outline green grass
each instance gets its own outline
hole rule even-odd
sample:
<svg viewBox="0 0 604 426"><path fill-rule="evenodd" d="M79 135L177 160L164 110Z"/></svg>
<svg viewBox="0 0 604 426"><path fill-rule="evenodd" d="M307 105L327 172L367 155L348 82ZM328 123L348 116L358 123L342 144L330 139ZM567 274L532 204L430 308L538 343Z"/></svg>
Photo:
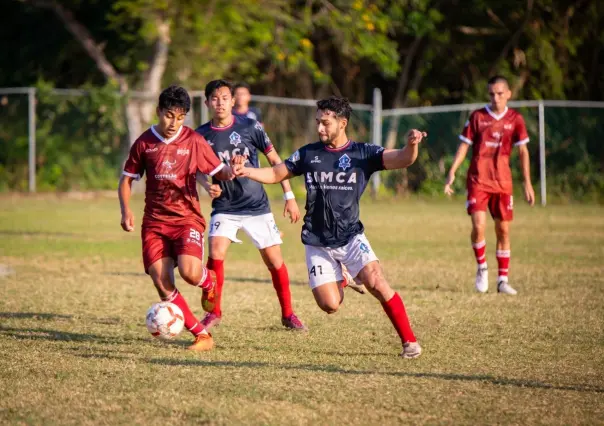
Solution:
<svg viewBox="0 0 604 426"><path fill-rule="evenodd" d="M287 225L280 216L281 203L273 203L285 236L284 255L290 271L295 310L311 329L307 336L288 332L280 326L278 304L267 273L251 243L233 246L227 259L223 324L215 331L216 349L199 355L184 350L191 336L184 334L172 345L152 340L144 325L144 314L157 297L149 278L142 271L139 235L120 231L117 200L102 197L82 200L47 197L0 197L0 263L16 271L0 280L0 423L5 424L398 424L604 424L604 208L596 206L517 207L512 233L511 283L521 292L516 298L473 292L474 263L469 245L469 222L461 201L433 202L414 200L362 204L362 214L368 237L380 257L391 285L400 291L425 352L418 360L399 359L400 342L376 299L349 292L339 313L328 317L318 309L307 286L303 250L299 237L299 225ZM179 287L200 316L199 291L178 280ZM490 228L487 237L488 260L495 270L494 234ZM140 225L142 199L135 202Z"/></svg>

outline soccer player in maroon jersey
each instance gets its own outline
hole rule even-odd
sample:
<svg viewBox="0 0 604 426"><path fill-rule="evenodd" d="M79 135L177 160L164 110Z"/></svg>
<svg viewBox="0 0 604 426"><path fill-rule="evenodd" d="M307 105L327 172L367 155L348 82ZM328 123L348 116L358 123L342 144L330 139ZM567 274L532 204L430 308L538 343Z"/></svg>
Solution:
<svg viewBox="0 0 604 426"><path fill-rule="evenodd" d="M463 161L471 145L472 155L467 177L467 212L471 216L472 224L471 240L477 263L476 288L480 293L488 292L488 276L485 234L487 208L495 222L495 229L497 238L496 255L498 266L497 290L501 293L514 295L518 292L509 285L508 278L510 255L510 241L509 230L513 215L512 177L509 160L513 146L518 146L524 185L525 200L533 207L535 200L534 190L531 183L529 153L527 146L529 139L524 120L520 113L507 107L507 103L511 96L508 80L501 76L493 76L488 82L490 104L472 113L459 137L461 141L446 181L445 193L449 195L453 193L452 185L455 179L455 172Z"/></svg>
<svg viewBox="0 0 604 426"><path fill-rule="evenodd" d="M171 85L160 94L157 108L158 124L151 127L140 136L132 146L121 177L118 191L121 209L121 227L128 232L134 231L134 216L130 208L131 185L133 180L138 180L146 173L145 207L141 230L144 268L151 278L162 300L176 304L183 311L185 326L195 337L195 341L188 349L198 351L210 350L213 346L213 339L190 310L184 298L175 287L174 270L176 264L182 278L189 284L202 288L202 303L212 297L216 277L203 266L203 236L206 224L200 208L196 186L196 173L200 172L222 180L232 179L231 169L219 160L203 137L183 124L190 107L190 98L185 89Z"/></svg>

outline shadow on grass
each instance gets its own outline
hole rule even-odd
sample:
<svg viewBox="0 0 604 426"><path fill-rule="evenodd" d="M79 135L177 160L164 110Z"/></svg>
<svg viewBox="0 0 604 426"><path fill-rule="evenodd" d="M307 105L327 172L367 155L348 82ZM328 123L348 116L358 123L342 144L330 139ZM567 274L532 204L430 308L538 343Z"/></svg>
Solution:
<svg viewBox="0 0 604 426"><path fill-rule="evenodd" d="M494 385L505 386L513 386L521 388L529 388L584 392L604 393L604 388L588 385L556 385L530 380L500 378L487 375L469 375L449 373L396 372L392 372L361 370L344 369L338 366L305 364L298 365L294 364L272 364L264 362L207 361L202 360L151 359L148 363L170 366L228 367L253 368L274 368L288 370L297 370L354 375L380 375L402 377L427 378L458 381L481 382Z"/></svg>
<svg viewBox="0 0 604 426"><path fill-rule="evenodd" d="M8 230L0 230L0 236L23 236L46 237L73 237L78 236L78 234L69 232L57 232L35 231L30 231Z"/></svg>
<svg viewBox="0 0 604 426"><path fill-rule="evenodd" d="M63 342L77 342L81 343L85 342L103 344L128 344L134 342L150 342L150 340L140 337L119 337L103 336L94 334L78 333L41 328L29 328L25 329L0 326L0 335L8 336L14 338L24 340L56 341Z"/></svg>
<svg viewBox="0 0 604 426"><path fill-rule="evenodd" d="M23 312L22 312L0 312L0 318L15 319L29 319L52 320L61 320L72 319L74 315L66 315L50 313Z"/></svg>

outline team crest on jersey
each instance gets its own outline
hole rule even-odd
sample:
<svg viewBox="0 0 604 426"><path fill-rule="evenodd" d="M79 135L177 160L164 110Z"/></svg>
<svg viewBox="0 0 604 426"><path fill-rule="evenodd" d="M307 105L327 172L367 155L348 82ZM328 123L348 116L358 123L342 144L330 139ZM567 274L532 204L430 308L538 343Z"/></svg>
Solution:
<svg viewBox="0 0 604 426"><path fill-rule="evenodd" d="M232 132L229 137L230 142L232 145L237 146L242 142L241 140L241 136L236 132Z"/></svg>
<svg viewBox="0 0 604 426"><path fill-rule="evenodd" d="M351 167L351 161L350 157L346 154L344 154L344 155L340 157L338 167L345 171L349 168Z"/></svg>
<svg viewBox="0 0 604 426"><path fill-rule="evenodd" d="M162 165L165 170L172 170L172 169L176 164L177 161L176 160L170 161L171 160L166 160L162 162Z"/></svg>
<svg viewBox="0 0 604 426"><path fill-rule="evenodd" d="M294 152L288 160L294 163L300 160L300 154L298 150Z"/></svg>

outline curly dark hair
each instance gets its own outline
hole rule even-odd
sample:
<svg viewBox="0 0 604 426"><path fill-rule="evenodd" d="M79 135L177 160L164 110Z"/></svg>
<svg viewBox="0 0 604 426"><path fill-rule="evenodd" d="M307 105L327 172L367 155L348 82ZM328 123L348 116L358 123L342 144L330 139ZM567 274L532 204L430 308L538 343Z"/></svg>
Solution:
<svg viewBox="0 0 604 426"><path fill-rule="evenodd" d="M231 93L231 95L234 95L234 91L233 84L226 80L220 79L218 80L214 80L209 82L205 87L205 96L209 101L210 96L218 89L222 87L228 87Z"/></svg>
<svg viewBox="0 0 604 426"><path fill-rule="evenodd" d="M344 118L349 121L352 110L349 102L347 98L332 96L326 99L320 100L317 103L317 108L320 110L329 111L333 112L336 116L336 118Z"/></svg>
<svg viewBox="0 0 604 426"><path fill-rule="evenodd" d="M162 91L159 97L159 101L158 105L160 109L182 109L185 113L189 112L191 105L191 100L189 95L187 91L183 88L176 85L172 85Z"/></svg>

